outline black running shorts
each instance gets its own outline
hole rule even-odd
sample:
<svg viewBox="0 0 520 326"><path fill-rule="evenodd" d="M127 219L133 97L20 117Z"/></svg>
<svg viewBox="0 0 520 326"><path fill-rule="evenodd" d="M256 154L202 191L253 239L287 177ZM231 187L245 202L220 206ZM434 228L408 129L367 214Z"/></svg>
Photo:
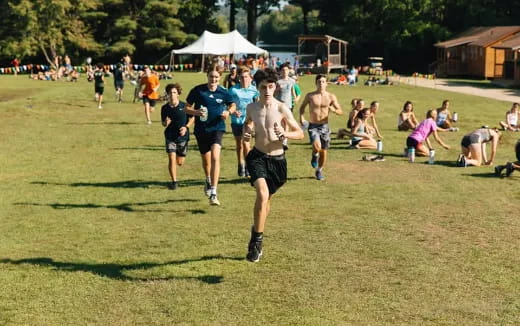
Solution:
<svg viewBox="0 0 520 326"><path fill-rule="evenodd" d="M268 155L261 152L255 148L253 148L246 157L246 163L247 169L250 175L250 182L252 186L257 179L261 178L265 179L269 190L269 194L274 194L287 180L287 163L284 154L273 156Z"/></svg>

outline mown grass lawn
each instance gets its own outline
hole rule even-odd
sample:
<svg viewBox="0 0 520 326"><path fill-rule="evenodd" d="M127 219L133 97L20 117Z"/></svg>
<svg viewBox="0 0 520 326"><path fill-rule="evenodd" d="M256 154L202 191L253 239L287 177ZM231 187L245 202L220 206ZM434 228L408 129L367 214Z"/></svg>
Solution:
<svg viewBox="0 0 520 326"><path fill-rule="evenodd" d="M219 191L220 207L210 207L203 193L203 175L197 149L193 140L185 166L179 170L180 188L172 192L166 188L168 178L159 109L153 115L154 125L146 126L141 104L131 104L131 85L127 84L124 104L115 103L111 80L107 82L105 107L99 111L93 99L93 86L83 79L78 83L32 81L23 76L0 76L0 325L242 325L518 325L520 321L520 175L502 179L494 177L490 167L455 168L461 135L482 125L497 125L511 103L410 86L366 87L329 86L347 112L352 97L381 101L378 121L383 134L386 162L360 162L363 152L347 149L347 141L334 139L322 183L313 179L308 141L293 141L287 154L290 180L275 197L266 227L263 259L256 265L245 260L255 193L246 181L237 177L234 142L230 133L225 135ZM440 134L453 149L446 151L437 146L436 165L428 165L423 157L411 165L401 155L407 134L395 131L397 116L405 100L413 100L418 117L424 117L426 109L437 107L445 97L451 100L451 109L459 114L461 132ZM502 138L496 163L514 159L513 145L519 134L509 133ZM175 78L184 88L183 100L193 85L206 82L204 74L179 72ZM300 81L304 93L313 89L313 76L304 76ZM333 131L345 125L345 117L331 117Z"/></svg>

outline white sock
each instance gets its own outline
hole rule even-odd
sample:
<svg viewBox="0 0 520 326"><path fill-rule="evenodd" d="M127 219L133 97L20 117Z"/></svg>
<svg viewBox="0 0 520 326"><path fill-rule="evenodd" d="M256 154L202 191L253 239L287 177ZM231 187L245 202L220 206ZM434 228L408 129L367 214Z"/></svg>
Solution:
<svg viewBox="0 0 520 326"><path fill-rule="evenodd" d="M211 179L208 175L206 178L206 182L210 184L211 184Z"/></svg>
<svg viewBox="0 0 520 326"><path fill-rule="evenodd" d="M212 195L216 195L217 193L217 188L213 186L212 185L210 192L211 190L210 194Z"/></svg>

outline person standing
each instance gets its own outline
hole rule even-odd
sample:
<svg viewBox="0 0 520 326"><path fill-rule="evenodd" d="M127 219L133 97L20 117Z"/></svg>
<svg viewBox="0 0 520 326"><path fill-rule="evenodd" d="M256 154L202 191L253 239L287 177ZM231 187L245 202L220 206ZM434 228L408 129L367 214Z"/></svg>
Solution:
<svg viewBox="0 0 520 326"><path fill-rule="evenodd" d="M255 142L254 147L246 157L246 164L251 177L250 184L256 188L256 198L254 208L254 222L248 247L247 260L254 262L258 262L263 253L262 247L265 222L270 209L271 198L287 180L287 163L285 158L282 140L286 138L295 139L302 139L304 134L288 107L274 98L274 93L276 89L277 76L275 71L269 68L264 70L260 70L253 76L260 93L259 101L248 104L246 112L246 120L244 124L244 141L251 141L253 127L255 131L254 136ZM281 125L283 119L287 122L288 131L284 131Z"/></svg>
<svg viewBox="0 0 520 326"><path fill-rule="evenodd" d="M98 103L98 109L102 109L102 105L104 89L104 77L105 73L104 64L102 63L98 63L96 68L94 72L95 97Z"/></svg>
<svg viewBox="0 0 520 326"><path fill-rule="evenodd" d="M186 100L187 104L185 110L187 114L195 116L195 126L194 131L202 160L202 165L206 179L204 191L209 198L210 205L220 205L217 195L217 189L220 173L220 157L222 142L222 138L225 131L225 121L229 116L235 112L235 106L227 89L219 85L221 74L216 70L210 69L207 74L207 83L196 86L190 91Z"/></svg>
<svg viewBox="0 0 520 326"><path fill-rule="evenodd" d="M280 101L286 105L292 113L293 107L293 101L292 99L297 97L294 87L295 83L296 83L294 79L289 76L290 70L289 64L283 63L280 68L281 75L277 82L277 88L275 93L276 99ZM287 139L285 139L283 144L286 151L288 148ZM284 121L282 127L285 127L285 122Z"/></svg>
<svg viewBox="0 0 520 326"><path fill-rule="evenodd" d="M231 124L232 132L235 138L236 146L236 152L238 164L238 171L237 173L239 177L243 177L247 176L247 172L245 164L245 159L250 149L248 142L243 142L242 136L243 130L243 126L246 116L246 109L247 105L255 101L258 97L258 92L256 88L252 83L252 78L250 70L248 67L242 67L238 74L240 83L235 87L229 89L233 101L236 105L236 109L235 113L231 115Z"/></svg>
<svg viewBox="0 0 520 326"><path fill-rule="evenodd" d="M114 71L114 85L116 93L116 98L119 103L122 102L123 91L124 85L124 68L122 64L118 63L115 70Z"/></svg>
<svg viewBox="0 0 520 326"><path fill-rule="evenodd" d="M17 76L19 68L20 63L20 59L19 61L18 57L16 57L11 61L11 65L12 64L14 68L13 71L15 76Z"/></svg>
<svg viewBox="0 0 520 326"><path fill-rule="evenodd" d="M142 97L143 102L144 106L145 114L147 120L147 124L151 124L151 112L155 111L155 106L156 102L159 98L159 94L158 92L160 85L159 79L156 74L152 73L150 67L146 66L144 69L144 74L140 80L140 88L139 97Z"/></svg>
<svg viewBox="0 0 520 326"><path fill-rule="evenodd" d="M168 188L174 190L178 187L177 171L176 165L183 166L187 152L189 139L189 128L193 125L194 117L188 116L185 112L185 103L178 100L183 90L178 83L166 85L166 94L169 102L162 106L161 111L161 116L162 124L165 128L164 131L166 151L169 159L168 168L171 179L171 183Z"/></svg>
<svg viewBox="0 0 520 326"><path fill-rule="evenodd" d="M326 90L327 84L327 77L319 73L315 79L316 90L306 94L303 102L300 107L300 122L302 126L306 124L305 115L305 109L308 104L309 108L309 125L308 129L309 139L313 147L311 159L311 166L316 169L315 176L317 180L323 180L324 178L322 171L326 161L327 155L327 150L330 144L330 129L328 124L329 112L332 112L338 115L342 115L343 113L336 96Z"/></svg>

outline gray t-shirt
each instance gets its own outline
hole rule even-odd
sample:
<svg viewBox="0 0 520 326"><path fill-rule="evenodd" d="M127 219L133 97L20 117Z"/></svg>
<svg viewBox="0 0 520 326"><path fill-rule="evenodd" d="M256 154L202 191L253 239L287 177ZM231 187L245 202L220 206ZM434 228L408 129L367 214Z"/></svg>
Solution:
<svg viewBox="0 0 520 326"><path fill-rule="evenodd" d="M277 82L277 87L279 88L277 97L276 98L280 101L284 103L288 108L292 109L292 90L294 87L295 83L294 79L290 78L286 79L279 79Z"/></svg>

